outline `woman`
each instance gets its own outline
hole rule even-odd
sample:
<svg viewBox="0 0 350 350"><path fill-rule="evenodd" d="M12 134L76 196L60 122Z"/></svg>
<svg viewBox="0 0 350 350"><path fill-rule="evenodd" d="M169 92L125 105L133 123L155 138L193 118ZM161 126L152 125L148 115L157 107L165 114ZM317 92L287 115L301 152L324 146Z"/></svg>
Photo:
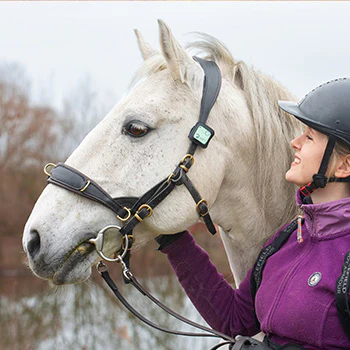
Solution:
<svg viewBox="0 0 350 350"><path fill-rule="evenodd" d="M279 106L285 111L293 115L306 125L305 133L291 141L291 145L295 151L295 157L286 175L286 180L299 186L297 201L304 215L293 226L287 225L283 229L292 227L279 248L265 262L256 276L257 265L247 275L237 290L232 289L209 260L208 254L197 245L189 232L183 232L173 236L161 236L157 238L161 251L166 254L180 282L195 306L205 319L213 328L231 336L242 335L251 336L262 330L266 335L264 342L275 348L290 343L298 344L307 349L350 349L347 306L336 306L336 289L340 294L344 287L344 278L339 276L345 271L344 276L348 270L343 270L344 259L350 247L350 79L338 79L322 85L312 91L299 103L280 101ZM286 230L280 230L275 236L286 235ZM256 283L256 278L260 272L262 279ZM347 297L348 291L345 284L345 292L343 296ZM273 237L267 246L275 239Z"/></svg>

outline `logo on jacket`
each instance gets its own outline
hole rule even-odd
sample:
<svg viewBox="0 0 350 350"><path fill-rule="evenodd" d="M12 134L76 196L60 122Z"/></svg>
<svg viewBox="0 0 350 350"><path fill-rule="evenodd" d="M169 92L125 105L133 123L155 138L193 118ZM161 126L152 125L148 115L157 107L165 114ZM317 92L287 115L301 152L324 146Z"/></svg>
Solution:
<svg viewBox="0 0 350 350"><path fill-rule="evenodd" d="M308 284L310 287L314 287L315 286L320 282L322 278L322 274L320 272L316 272L314 273L310 276L308 280Z"/></svg>

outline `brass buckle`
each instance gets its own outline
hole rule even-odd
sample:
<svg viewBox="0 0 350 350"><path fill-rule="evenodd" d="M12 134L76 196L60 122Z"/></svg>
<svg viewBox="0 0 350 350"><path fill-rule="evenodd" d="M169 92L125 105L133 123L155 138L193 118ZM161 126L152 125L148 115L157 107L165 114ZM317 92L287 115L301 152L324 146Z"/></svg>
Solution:
<svg viewBox="0 0 350 350"><path fill-rule="evenodd" d="M208 203L205 199L201 199L196 205L196 208L198 212L202 217L208 214L209 210ZM207 207L207 211L206 212L202 214L200 211L199 206L201 203L205 203Z"/></svg>
<svg viewBox="0 0 350 350"><path fill-rule="evenodd" d="M128 246L128 250L130 250L132 245L135 241L135 239L133 235L127 235L123 236L122 240L121 249L124 250L125 250L126 245ZM132 242L130 245L129 242L126 242L127 238L128 240L131 239L132 241Z"/></svg>
<svg viewBox="0 0 350 350"><path fill-rule="evenodd" d="M127 221L131 216L131 212L129 208L125 207L122 208L125 209L127 212L127 217L125 218L123 218L118 215L117 216L118 219L123 222Z"/></svg>
<svg viewBox="0 0 350 350"><path fill-rule="evenodd" d="M180 168L181 168L187 173L189 169L184 165L182 164L188 159L190 159L192 164L191 163L191 167L194 163L194 157L190 154L186 154L182 159L180 163Z"/></svg>
<svg viewBox="0 0 350 350"><path fill-rule="evenodd" d="M144 220L137 214L143 209L146 208L149 212L145 218L145 219L149 217L153 214L153 210L152 209L149 205L145 204L144 204L140 206L134 216L135 216L138 221L141 222Z"/></svg>
<svg viewBox="0 0 350 350"><path fill-rule="evenodd" d="M174 175L174 173L171 173L167 179L166 182L169 183L170 183L171 179Z"/></svg>
<svg viewBox="0 0 350 350"><path fill-rule="evenodd" d="M56 167L56 164L52 163L49 163L45 165L43 170L44 172L47 176L51 176L51 172L54 167ZM51 168L50 170L48 169Z"/></svg>

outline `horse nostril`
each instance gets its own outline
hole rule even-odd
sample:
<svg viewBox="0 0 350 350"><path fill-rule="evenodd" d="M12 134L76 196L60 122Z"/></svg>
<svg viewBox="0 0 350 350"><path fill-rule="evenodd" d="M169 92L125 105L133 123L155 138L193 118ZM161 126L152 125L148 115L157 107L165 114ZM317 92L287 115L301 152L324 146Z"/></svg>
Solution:
<svg viewBox="0 0 350 350"><path fill-rule="evenodd" d="M27 249L28 253L31 257L34 257L40 250L40 236L38 232L38 231L33 229L33 230L30 231L30 239L27 245Z"/></svg>

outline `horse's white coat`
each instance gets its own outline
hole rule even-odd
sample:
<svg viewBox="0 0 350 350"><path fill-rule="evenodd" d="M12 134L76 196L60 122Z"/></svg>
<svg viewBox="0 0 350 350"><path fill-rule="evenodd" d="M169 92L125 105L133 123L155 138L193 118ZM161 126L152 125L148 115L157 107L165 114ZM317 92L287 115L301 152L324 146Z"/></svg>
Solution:
<svg viewBox="0 0 350 350"><path fill-rule="evenodd" d="M222 90L207 122L215 131L215 136L206 150L199 149L195 155L195 162L188 174L198 190L208 202L212 218L220 227L222 237L236 282L240 281L251 266L262 245L280 225L289 220L296 212L294 201L294 188L284 181L284 174L292 158L292 151L288 142L300 131L297 123L277 109L277 99L293 99L290 95L270 78L249 68L242 62L235 62L222 44L207 37L201 45L207 55L218 63L223 75ZM114 197L125 196L140 196L162 179L168 176L185 154L189 145L188 132L198 119L202 89L203 73L199 66L177 42L166 25L159 21L161 53L152 49L137 31L139 45L145 62L137 74L128 93L111 111L99 125L95 127L66 162L92 178ZM26 251L35 229L40 234L40 251L34 256L28 258L30 266L38 276L52 280L56 284L80 282L91 274L91 266L97 259L96 252L86 255L78 253L76 248L106 225L119 224L114 214L103 206L52 185L48 185L38 200L26 225L23 238L23 244ZM180 186L154 210L153 216L138 225L134 232L137 244L141 245L159 234L171 234L188 228L199 220L193 200L184 186ZM139 120L154 129L142 138L133 138L122 133L122 127L132 120Z"/></svg>

